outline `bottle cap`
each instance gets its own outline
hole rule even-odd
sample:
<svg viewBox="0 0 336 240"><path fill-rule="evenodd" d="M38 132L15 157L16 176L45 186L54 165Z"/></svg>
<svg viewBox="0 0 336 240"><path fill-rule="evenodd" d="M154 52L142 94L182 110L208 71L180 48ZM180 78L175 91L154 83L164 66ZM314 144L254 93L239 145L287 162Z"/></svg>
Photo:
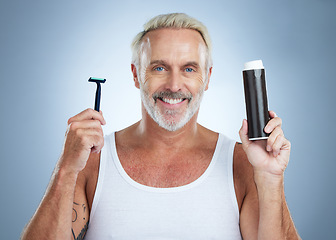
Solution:
<svg viewBox="0 0 336 240"><path fill-rule="evenodd" d="M264 67L262 61L263 60L253 60L255 61L250 61L245 63L244 65L244 69L243 71L247 70L258 69L264 69Z"/></svg>

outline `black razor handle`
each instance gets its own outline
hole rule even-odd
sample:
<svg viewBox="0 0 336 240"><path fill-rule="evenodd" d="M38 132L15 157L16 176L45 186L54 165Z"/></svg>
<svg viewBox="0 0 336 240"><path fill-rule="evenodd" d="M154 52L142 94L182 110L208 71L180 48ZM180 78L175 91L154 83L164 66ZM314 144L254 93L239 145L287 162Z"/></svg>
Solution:
<svg viewBox="0 0 336 240"><path fill-rule="evenodd" d="M101 83L105 83L107 79L99 78L90 77L88 81L91 82L95 82L97 85L96 93L95 97L95 101L94 110L98 111L98 112L100 111L100 107L101 91Z"/></svg>
<svg viewBox="0 0 336 240"><path fill-rule="evenodd" d="M100 111L100 107L101 93L101 87L100 83L97 83L97 87L96 91L95 100L94 110L98 111L98 112Z"/></svg>

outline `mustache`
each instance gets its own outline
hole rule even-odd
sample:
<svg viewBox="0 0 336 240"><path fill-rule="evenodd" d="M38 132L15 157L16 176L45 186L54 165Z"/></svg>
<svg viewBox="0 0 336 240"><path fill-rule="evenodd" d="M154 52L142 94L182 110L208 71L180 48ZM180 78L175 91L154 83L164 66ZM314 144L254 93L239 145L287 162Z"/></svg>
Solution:
<svg viewBox="0 0 336 240"><path fill-rule="evenodd" d="M157 98L158 99L168 98L171 99L186 99L190 102L191 101L193 97L191 93L176 92L168 91L160 91L162 92L157 92L152 95L152 96L156 103Z"/></svg>

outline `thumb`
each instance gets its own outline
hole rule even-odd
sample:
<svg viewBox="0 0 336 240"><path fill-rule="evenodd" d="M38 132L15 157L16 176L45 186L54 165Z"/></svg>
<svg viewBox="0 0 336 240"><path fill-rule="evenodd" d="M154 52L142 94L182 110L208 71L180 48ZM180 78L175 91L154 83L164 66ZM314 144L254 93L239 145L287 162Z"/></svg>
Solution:
<svg viewBox="0 0 336 240"><path fill-rule="evenodd" d="M243 148L247 148L251 142L249 139L248 134L248 124L246 119L244 119L242 123L242 125L239 131L239 135L243 145Z"/></svg>

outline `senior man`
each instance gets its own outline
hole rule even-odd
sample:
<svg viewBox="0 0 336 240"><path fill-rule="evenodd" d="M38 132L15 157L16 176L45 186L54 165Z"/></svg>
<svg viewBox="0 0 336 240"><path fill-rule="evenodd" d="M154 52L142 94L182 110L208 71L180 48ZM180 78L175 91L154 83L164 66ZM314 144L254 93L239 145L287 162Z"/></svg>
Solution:
<svg viewBox="0 0 336 240"><path fill-rule="evenodd" d="M288 209L284 194L284 171L289 161L290 143L284 136L281 126L281 120L274 112L270 111L271 119L265 128L266 132L270 133L268 140L252 141L248 139L247 120L243 121L239 134L243 144L237 143L223 135L212 131L198 124L197 117L203 93L207 90L212 70L211 45L209 35L205 26L197 20L180 13L156 16L144 25L144 31L137 35L132 43L133 56L131 68L135 85L140 91L142 103L142 119L136 123L104 138L101 126L106 123L101 112L88 109L69 119L67 132L63 152L56 166L46 193L39 207L22 234L22 239L99 239L282 239L299 239Z"/></svg>

